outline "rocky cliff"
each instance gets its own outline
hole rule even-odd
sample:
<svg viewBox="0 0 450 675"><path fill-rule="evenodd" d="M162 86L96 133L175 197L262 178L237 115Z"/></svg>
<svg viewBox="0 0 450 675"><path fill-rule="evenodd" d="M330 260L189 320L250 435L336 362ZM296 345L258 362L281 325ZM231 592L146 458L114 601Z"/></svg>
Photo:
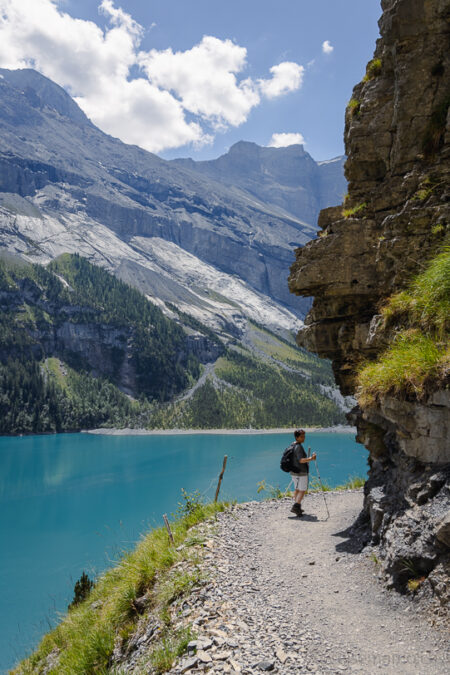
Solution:
<svg viewBox="0 0 450 675"><path fill-rule="evenodd" d="M313 307L298 337L298 343L332 360L336 379L343 394L356 393L358 370L363 362L376 361L393 341L399 326L386 327L380 316L380 307L395 293L407 287L410 282L439 251L448 235L449 126L448 122L450 62L449 37L450 4L441 0L382 0L383 13L379 23L381 35L363 81L355 87L346 112L345 138L347 159L345 170L350 187L344 205L323 210L319 216L320 238L297 250L289 281L292 293L315 296ZM363 517L368 538L380 546L383 568L392 583L403 589L411 578L419 579L420 592L434 592L443 602L448 601L450 473L450 398L447 374L429 385L425 396L386 394L355 409L350 417L358 427L358 439L369 451L369 479L366 485Z"/></svg>

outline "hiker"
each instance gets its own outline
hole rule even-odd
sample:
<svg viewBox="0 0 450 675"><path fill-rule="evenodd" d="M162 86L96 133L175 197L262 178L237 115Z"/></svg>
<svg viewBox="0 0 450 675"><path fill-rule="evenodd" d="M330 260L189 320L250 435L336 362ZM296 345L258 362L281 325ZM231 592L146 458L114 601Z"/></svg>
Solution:
<svg viewBox="0 0 450 675"><path fill-rule="evenodd" d="M308 457L302 445L305 439L305 431L301 429L294 430L295 444L293 451L291 467L293 468L290 472L294 485L294 503L290 511L294 513L299 517L303 515L303 511L301 507L301 503L304 497L308 487L309 462L316 459L316 453Z"/></svg>

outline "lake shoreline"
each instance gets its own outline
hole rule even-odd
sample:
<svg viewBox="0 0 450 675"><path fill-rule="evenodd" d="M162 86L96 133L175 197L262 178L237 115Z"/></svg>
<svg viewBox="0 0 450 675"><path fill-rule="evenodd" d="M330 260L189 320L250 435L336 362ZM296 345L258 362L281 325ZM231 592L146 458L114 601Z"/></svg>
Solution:
<svg viewBox="0 0 450 675"><path fill-rule="evenodd" d="M128 428L124 429L110 428L101 428L81 431L81 433L116 436L144 436L183 435L253 435L284 434L293 433L295 427L290 428L258 429L163 429L157 430L135 429ZM356 427L341 425L331 427L304 427L306 433L356 433Z"/></svg>

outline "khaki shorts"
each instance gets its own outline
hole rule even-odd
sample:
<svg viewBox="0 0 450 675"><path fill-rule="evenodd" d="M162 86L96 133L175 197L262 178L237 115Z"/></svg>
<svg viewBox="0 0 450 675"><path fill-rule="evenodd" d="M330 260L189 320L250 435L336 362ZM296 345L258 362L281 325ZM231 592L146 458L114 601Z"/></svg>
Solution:
<svg viewBox="0 0 450 675"><path fill-rule="evenodd" d="M308 475L306 474L291 474L292 479L294 483L294 490L302 491L306 491L308 487Z"/></svg>

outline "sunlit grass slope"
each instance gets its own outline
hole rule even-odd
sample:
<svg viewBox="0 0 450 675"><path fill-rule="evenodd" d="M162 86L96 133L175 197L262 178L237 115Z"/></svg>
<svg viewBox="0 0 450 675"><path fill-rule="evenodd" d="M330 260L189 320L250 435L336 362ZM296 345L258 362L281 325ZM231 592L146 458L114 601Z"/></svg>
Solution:
<svg viewBox="0 0 450 675"><path fill-rule="evenodd" d="M169 543L167 532L164 528L155 529L143 538L133 551L124 555L118 564L100 577L89 595L82 603L70 610L57 627L45 636L36 651L12 672L16 675L36 674L44 672L49 654L57 655L55 666L45 671L49 675L87 675L111 672L109 666L115 643L118 638L125 640L133 634L139 620L152 612L157 614L161 624L160 637L149 656L151 663L160 672L167 670L178 653L183 650L190 635L176 635L171 626L167 606L176 597L188 592L196 580L190 575L164 576L174 565L188 556L189 546L176 550L184 542L188 544L188 534L191 527L225 509L225 504L205 504L189 496L183 508L183 515L172 523L172 528L175 545ZM145 594L148 600L144 614L137 611L135 601Z"/></svg>
<svg viewBox="0 0 450 675"><path fill-rule="evenodd" d="M376 362L364 364L358 375L358 397L361 404L366 405L374 404L381 395L390 394L412 397L420 399L434 388L441 386L448 379L450 364L450 343L449 339L450 319L450 246L447 242L443 249L413 281L407 289L391 297L381 310L384 328L388 330L395 330L392 343Z"/></svg>

